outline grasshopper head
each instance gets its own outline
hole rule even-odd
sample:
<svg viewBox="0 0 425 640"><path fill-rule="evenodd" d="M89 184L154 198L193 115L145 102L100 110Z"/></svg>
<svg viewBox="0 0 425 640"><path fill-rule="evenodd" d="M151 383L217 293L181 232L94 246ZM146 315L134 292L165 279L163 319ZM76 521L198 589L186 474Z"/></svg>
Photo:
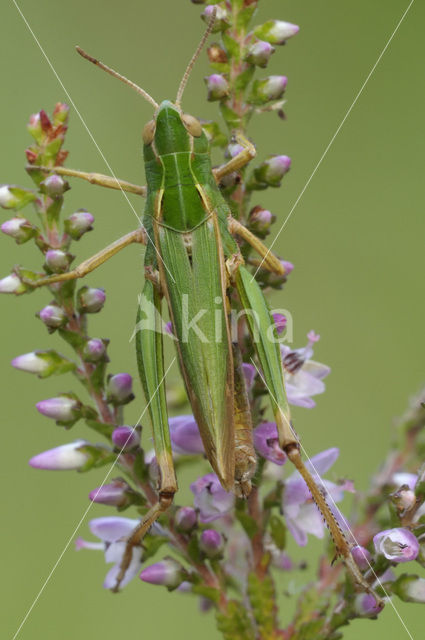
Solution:
<svg viewBox="0 0 425 640"><path fill-rule="evenodd" d="M159 155L178 152L190 151L192 147L191 140L192 137L199 138L204 135L200 122L195 117L183 113L172 101L164 100L160 105L155 118L147 123L143 130L143 140L145 145L149 145L154 141L156 150Z"/></svg>

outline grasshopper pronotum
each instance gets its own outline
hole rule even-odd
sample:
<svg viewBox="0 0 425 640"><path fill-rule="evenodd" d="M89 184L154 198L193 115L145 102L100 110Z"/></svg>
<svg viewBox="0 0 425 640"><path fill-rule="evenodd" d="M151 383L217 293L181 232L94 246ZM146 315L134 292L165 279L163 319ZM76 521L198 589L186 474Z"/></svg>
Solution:
<svg viewBox="0 0 425 640"><path fill-rule="evenodd" d="M234 290L246 315L248 328L252 336L264 383L268 390L282 449L303 477L328 526L337 550L357 584L367 590L371 590L352 558L349 545L324 497L301 459L298 439L293 430L284 385L282 364L277 341L269 338L274 323L260 287L246 268L234 234L238 234L260 254L264 268L282 275L284 271L281 263L260 241L232 216L217 184L222 177L243 167L255 156L255 147L242 138L243 150L225 165L214 171L211 165L208 140L198 119L182 112L181 100L192 68L213 26L215 16L214 12L207 29L183 76L174 102L166 100L159 104L141 88L78 48L82 56L132 87L154 106L154 117L143 128L144 154L147 188L94 173L85 173L59 167L53 169L58 174L82 178L99 185L145 195L147 199L142 227L126 235L71 271L41 279L30 284L38 287L81 277L92 271L130 243L146 244L143 300L156 311L152 326L136 332L136 344L138 367L148 405L159 472L158 501L148 512L128 540L116 586L118 590L131 560L133 547L139 544L151 525L171 506L177 487L170 441L165 394L162 331L155 324L160 316L162 299L166 299L176 341L180 367L194 415L198 424L208 460L224 488L244 498L249 495L256 462L252 439L252 423L237 345L232 344L228 315L229 290ZM182 299L187 301L190 317L203 313L198 325L206 341L193 331L189 337L183 322ZM142 306L139 310L138 322L146 312Z"/></svg>

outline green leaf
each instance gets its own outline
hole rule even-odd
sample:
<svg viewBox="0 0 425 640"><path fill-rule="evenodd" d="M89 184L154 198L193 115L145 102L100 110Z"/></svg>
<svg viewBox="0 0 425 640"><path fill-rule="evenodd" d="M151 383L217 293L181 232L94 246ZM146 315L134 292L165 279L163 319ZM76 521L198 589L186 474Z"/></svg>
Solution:
<svg viewBox="0 0 425 640"><path fill-rule="evenodd" d="M88 407L83 407L83 417L85 417L86 424L93 429L98 433L104 436L109 439L112 435L113 430L116 426L109 423L104 423L94 419L94 416L86 417L84 414L87 410L87 414L89 411L96 413L92 408Z"/></svg>
<svg viewBox="0 0 425 640"><path fill-rule="evenodd" d="M225 613L220 611L216 613L217 628L222 633L224 640L256 640L256 634L253 628L245 606L241 603L231 599L227 604L227 609Z"/></svg>
<svg viewBox="0 0 425 640"><path fill-rule="evenodd" d="M220 109L223 117L227 125L230 129L235 128L237 129L240 128L241 122L241 118L236 112L223 102L220 102Z"/></svg>
<svg viewBox="0 0 425 640"><path fill-rule="evenodd" d="M227 34L223 32L222 36L223 44L224 44L229 58L234 58L236 61L239 60L241 54L240 49L239 43Z"/></svg>
<svg viewBox="0 0 425 640"><path fill-rule="evenodd" d="M238 520L242 526L244 530L250 539L252 539L258 531L259 529L258 525L254 518L247 513L243 510L237 509L235 513Z"/></svg>
<svg viewBox="0 0 425 640"><path fill-rule="evenodd" d="M251 80L255 72L255 67L250 65L246 70L239 74L235 82L235 91L244 91L247 86Z"/></svg>
<svg viewBox="0 0 425 640"><path fill-rule="evenodd" d="M215 603L218 603L220 599L220 591L212 587L209 587L203 584L194 584L191 591L195 594L200 595L210 600Z"/></svg>
<svg viewBox="0 0 425 640"><path fill-rule="evenodd" d="M144 562L149 559L152 558L163 545L168 543L169 541L167 537L161 536L146 535L143 540L143 560Z"/></svg>
<svg viewBox="0 0 425 640"><path fill-rule="evenodd" d="M278 515L273 514L270 518L269 524L270 528L270 533L273 540L276 545L280 550L284 550L286 545L286 527L282 519Z"/></svg>
<svg viewBox="0 0 425 640"><path fill-rule="evenodd" d="M246 31L248 25L252 18L254 14L257 6L253 4L245 8L240 11L237 16L236 23L237 29L240 31Z"/></svg>

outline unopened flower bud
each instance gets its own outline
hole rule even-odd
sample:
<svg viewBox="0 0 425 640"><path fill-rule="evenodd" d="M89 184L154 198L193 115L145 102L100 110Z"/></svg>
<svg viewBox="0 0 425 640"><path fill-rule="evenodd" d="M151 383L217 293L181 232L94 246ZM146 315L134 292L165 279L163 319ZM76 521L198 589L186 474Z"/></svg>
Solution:
<svg viewBox="0 0 425 640"><path fill-rule="evenodd" d="M354 607L357 614L362 617L374 617L378 615L384 606L376 600L375 596L371 594L364 593L358 595L355 600Z"/></svg>
<svg viewBox="0 0 425 640"><path fill-rule="evenodd" d="M192 415L182 415L169 418L169 424L171 443L174 452L185 455L198 454L204 454L204 448L197 423Z"/></svg>
<svg viewBox="0 0 425 640"><path fill-rule="evenodd" d="M259 79L254 81L250 95L248 100L251 104L260 105L264 104L272 100L279 100L282 96L286 88L288 80L286 76L273 75L263 79Z"/></svg>
<svg viewBox="0 0 425 640"><path fill-rule="evenodd" d="M65 252L61 250L49 249L45 255L45 263L46 267L50 272L55 273L60 273L64 272L68 269L71 259L70 255Z"/></svg>
<svg viewBox="0 0 425 640"><path fill-rule="evenodd" d="M26 289L25 285L24 285L16 274L13 273L1 279L0 280L0 293L12 293L16 294L23 293Z"/></svg>
<svg viewBox="0 0 425 640"><path fill-rule="evenodd" d="M225 154L224 154L226 158L233 158L238 155L244 150L243 146L237 143L230 143L225 150Z"/></svg>
<svg viewBox="0 0 425 640"><path fill-rule="evenodd" d="M152 584L165 586L169 589L174 589L178 587L185 578L185 572L182 566L175 560L171 558L166 558L162 561L154 564L147 567L141 572L140 577L142 581Z"/></svg>
<svg viewBox="0 0 425 640"><path fill-rule="evenodd" d="M208 91L207 97L208 101L213 101L220 100L224 98L228 95L229 91L229 87L228 82L224 76L220 74L213 74L204 78Z"/></svg>
<svg viewBox="0 0 425 640"><path fill-rule="evenodd" d="M400 597L401 600L406 602L425 603L425 579L415 575L402 574L402 575L398 577L396 581L391 584L391 591Z"/></svg>
<svg viewBox="0 0 425 640"><path fill-rule="evenodd" d="M14 238L18 244L22 244L31 239L37 232L37 228L32 225L29 221L24 218L15 217L5 222L1 226L1 231L7 235Z"/></svg>
<svg viewBox="0 0 425 640"><path fill-rule="evenodd" d="M214 10L214 7L216 7L216 16L212 31L212 33L216 33L220 31L223 31L229 27L227 11L221 7L216 5L208 5L202 13L201 18L207 23L208 23Z"/></svg>
<svg viewBox="0 0 425 640"><path fill-rule="evenodd" d="M129 485L124 480L118 479L109 484L103 485L93 490L89 494L89 499L94 502L111 506L123 507L132 503L127 493L130 489Z"/></svg>
<svg viewBox="0 0 425 640"><path fill-rule="evenodd" d="M45 416L60 422L74 422L79 418L81 414L80 412L81 404L75 397L70 394L62 394L57 397L51 398L39 402L35 405L38 411Z"/></svg>
<svg viewBox="0 0 425 640"><path fill-rule="evenodd" d="M106 351L106 347L104 341L100 339L94 338L88 341L84 346L83 351L83 356L85 361L94 363L99 361L104 358Z"/></svg>
<svg viewBox="0 0 425 640"><path fill-rule="evenodd" d="M213 529L207 529L202 532L200 537L199 546L201 550L205 553L208 558L216 558L220 556L224 548L224 541L220 533Z"/></svg>
<svg viewBox="0 0 425 640"><path fill-rule="evenodd" d="M107 392L108 402L117 405L122 405L127 403L134 399L134 396L132 392L132 377L126 373L120 373L110 377L107 386Z"/></svg>
<svg viewBox="0 0 425 640"><path fill-rule="evenodd" d="M44 134L41 125L39 112L31 115L27 127L27 129L32 137L38 142L41 141Z"/></svg>
<svg viewBox="0 0 425 640"><path fill-rule="evenodd" d="M114 429L112 436L112 440L115 446L120 450L124 451L128 451L133 449L139 445L140 441L140 435L136 429L128 426L123 425Z"/></svg>
<svg viewBox="0 0 425 640"><path fill-rule="evenodd" d="M279 313L276 313L272 316L276 327L277 335L281 335L285 329L287 325L287 319L284 315Z"/></svg>
<svg viewBox="0 0 425 640"><path fill-rule="evenodd" d="M255 206L250 212L248 221L250 230L258 234L265 235L268 233L271 225L276 219L274 215L268 210L264 209L260 206Z"/></svg>
<svg viewBox="0 0 425 640"><path fill-rule="evenodd" d="M49 365L46 359L42 358L37 352L32 352L18 356L12 360L12 366L20 370L31 373L40 374L44 373L48 369Z"/></svg>
<svg viewBox="0 0 425 640"><path fill-rule="evenodd" d="M92 230L92 225L94 221L94 218L92 214L84 210L80 210L72 214L66 219L64 221L64 227L67 234L71 236L75 240L79 240L82 236L85 233Z"/></svg>
<svg viewBox="0 0 425 640"><path fill-rule="evenodd" d="M63 309L57 305L51 304L43 308L38 314L43 323L48 327L54 329L63 326L67 323L68 319Z"/></svg>
<svg viewBox="0 0 425 640"><path fill-rule="evenodd" d="M371 560L371 555L369 551L365 548L360 545L356 545L351 549L351 553L355 562L361 570L366 570L370 568Z"/></svg>
<svg viewBox="0 0 425 640"><path fill-rule="evenodd" d="M279 187L284 176L289 170L291 165L291 159L285 155L275 155L268 158L258 167L254 171L254 176L255 180L258 184L258 188L265 188L268 186Z"/></svg>
<svg viewBox="0 0 425 640"><path fill-rule="evenodd" d="M396 563L401 563L415 560L419 552L419 544L417 539L412 532L405 528L396 528L387 530L380 532L374 536L373 540L375 547L377 553L384 555L388 559Z"/></svg>
<svg viewBox="0 0 425 640"><path fill-rule="evenodd" d="M32 191L12 185L0 185L0 207L7 209L19 209L21 208L30 202L35 200L36 196Z"/></svg>
<svg viewBox="0 0 425 640"><path fill-rule="evenodd" d="M182 507L177 510L175 517L175 525L178 531L186 533L189 532L197 525L197 514L195 510L191 507Z"/></svg>
<svg viewBox="0 0 425 640"><path fill-rule="evenodd" d="M47 350L43 351L36 351L21 355L13 359L11 363L13 367L26 372L37 374L40 378L44 378L54 374L61 374L75 369L75 363L62 356L53 350Z"/></svg>
<svg viewBox="0 0 425 640"><path fill-rule="evenodd" d="M48 470L78 470L84 467L90 457L79 449L88 443L83 440L77 440L77 441L60 446L43 452L30 459L29 464L33 467Z"/></svg>
<svg viewBox="0 0 425 640"><path fill-rule="evenodd" d="M299 30L299 26L286 22L278 20L270 20L262 25L255 28L254 33L257 37L272 44L280 45L284 44L286 40L297 34Z"/></svg>
<svg viewBox="0 0 425 640"><path fill-rule="evenodd" d="M93 288L85 286L78 291L77 295L78 309L80 313L96 313L100 311L103 307L105 302L106 296L103 288Z"/></svg>
<svg viewBox="0 0 425 640"><path fill-rule="evenodd" d="M250 45L245 56L245 60L250 63L260 67L265 68L267 65L271 56L275 51L274 47L268 42L260 40Z"/></svg>
<svg viewBox="0 0 425 640"><path fill-rule="evenodd" d="M65 123L68 117L69 113L69 107L66 103L62 103L58 102L55 106L52 116L53 124L56 126Z"/></svg>
<svg viewBox="0 0 425 640"><path fill-rule="evenodd" d="M285 260L280 259L279 261L284 269L284 275L275 274L277 273L265 272L262 276L262 280L265 286L278 289L287 281L288 276L292 271L294 269L294 265L290 262Z"/></svg>
<svg viewBox="0 0 425 640"><path fill-rule="evenodd" d="M207 52L210 63L215 64L225 64L229 61L225 50L220 47L217 43L215 43L208 47Z"/></svg>
<svg viewBox="0 0 425 640"><path fill-rule="evenodd" d="M45 179L41 184L43 185L46 192L50 197L55 198L62 196L65 191L70 188L68 184L63 178L56 174L52 174Z"/></svg>

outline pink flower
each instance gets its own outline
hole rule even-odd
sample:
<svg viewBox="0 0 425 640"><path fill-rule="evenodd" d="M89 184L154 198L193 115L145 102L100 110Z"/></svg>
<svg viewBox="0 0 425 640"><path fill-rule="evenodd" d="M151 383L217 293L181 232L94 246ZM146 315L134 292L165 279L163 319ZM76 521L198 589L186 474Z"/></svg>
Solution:
<svg viewBox="0 0 425 640"><path fill-rule="evenodd" d="M325 392L325 387L323 380L330 372L330 368L324 364L311 360L313 353L313 344L321 338L312 331L307 334L308 342L306 346L296 350L292 350L288 345L281 345L281 353L285 377L285 383L288 400L290 404L307 408L313 408L316 403L311 396Z"/></svg>

